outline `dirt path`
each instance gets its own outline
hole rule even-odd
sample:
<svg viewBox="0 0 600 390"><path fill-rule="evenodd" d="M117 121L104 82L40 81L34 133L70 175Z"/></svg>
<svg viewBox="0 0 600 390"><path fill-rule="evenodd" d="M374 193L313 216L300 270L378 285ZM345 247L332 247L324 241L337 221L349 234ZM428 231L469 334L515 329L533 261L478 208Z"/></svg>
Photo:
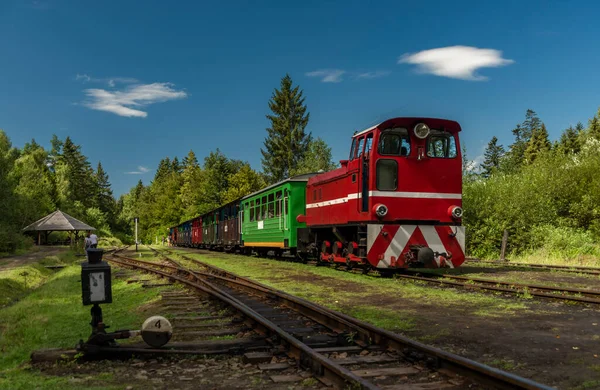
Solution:
<svg viewBox="0 0 600 390"><path fill-rule="evenodd" d="M43 259L50 256L55 256L67 251L69 247L53 246L34 246L30 252L22 255L6 257L0 258L0 270L6 270L26 265Z"/></svg>

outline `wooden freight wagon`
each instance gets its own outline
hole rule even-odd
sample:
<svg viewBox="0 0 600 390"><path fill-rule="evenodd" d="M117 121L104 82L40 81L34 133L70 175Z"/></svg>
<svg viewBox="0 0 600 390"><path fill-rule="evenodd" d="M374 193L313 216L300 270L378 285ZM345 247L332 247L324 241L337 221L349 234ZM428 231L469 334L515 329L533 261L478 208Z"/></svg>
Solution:
<svg viewBox="0 0 600 390"><path fill-rule="evenodd" d="M218 211L212 211L202 216L203 232L202 241L205 248L213 249L218 243L218 231L217 227L218 219Z"/></svg>
<svg viewBox="0 0 600 390"><path fill-rule="evenodd" d="M202 244L202 237L203 233L202 222L202 217L197 217L192 220L192 231L191 246L197 248Z"/></svg>
<svg viewBox="0 0 600 390"><path fill-rule="evenodd" d="M277 255L289 250L294 255L297 244L297 228L307 227L305 223L301 223L296 220L297 216L305 214L305 192L307 180L316 174L312 173L293 177L272 185L245 197L241 200L243 217L242 228L244 251L253 250L261 254L265 254L269 251L274 251Z"/></svg>
<svg viewBox="0 0 600 390"><path fill-rule="evenodd" d="M241 225L239 224L240 208L240 200L235 201L223 206L217 210L218 219L217 223L218 227L217 240L218 249L229 251L237 250L241 244Z"/></svg>

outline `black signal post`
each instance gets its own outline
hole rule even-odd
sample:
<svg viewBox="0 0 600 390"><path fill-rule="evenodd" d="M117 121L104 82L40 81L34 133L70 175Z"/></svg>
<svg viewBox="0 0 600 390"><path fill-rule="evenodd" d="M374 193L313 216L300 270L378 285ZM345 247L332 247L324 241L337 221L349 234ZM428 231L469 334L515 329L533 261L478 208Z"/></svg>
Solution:
<svg viewBox="0 0 600 390"><path fill-rule="evenodd" d="M91 315L92 319L90 323L92 330L92 334L87 342L93 344L95 339L102 338L106 333L105 329L109 327L103 323L102 312L101 308L98 304L105 303L112 303L111 268L107 262L102 261L103 250L98 248L88 248L88 262L81 264L82 268L81 274L82 290L82 300L84 306L93 305L91 309Z"/></svg>

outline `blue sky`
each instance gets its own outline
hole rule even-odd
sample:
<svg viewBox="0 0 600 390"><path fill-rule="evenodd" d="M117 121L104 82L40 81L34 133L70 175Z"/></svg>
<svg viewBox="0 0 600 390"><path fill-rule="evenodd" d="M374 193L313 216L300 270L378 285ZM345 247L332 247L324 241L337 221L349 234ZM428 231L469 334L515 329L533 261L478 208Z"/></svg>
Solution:
<svg viewBox="0 0 600 390"><path fill-rule="evenodd" d="M462 138L470 158L478 157L494 134L506 145L512 141L510 130L523 119L527 108L537 111L555 140L564 128L591 117L600 105L600 26L593 19L600 11L600 3L592 1L413 2L387 1L231 1L211 2L8 0L0 2L0 126L19 147L32 138L47 146L53 132L61 138L70 135L94 165L100 160L108 172L116 195L128 191L140 178L148 184L161 157L184 156L192 148L201 159L218 146L228 157L246 160L260 170L260 150L267 128L268 100L286 72L303 88L311 118L308 130L329 142L336 160L346 157L352 132L394 116L432 116L458 120L463 128Z"/></svg>

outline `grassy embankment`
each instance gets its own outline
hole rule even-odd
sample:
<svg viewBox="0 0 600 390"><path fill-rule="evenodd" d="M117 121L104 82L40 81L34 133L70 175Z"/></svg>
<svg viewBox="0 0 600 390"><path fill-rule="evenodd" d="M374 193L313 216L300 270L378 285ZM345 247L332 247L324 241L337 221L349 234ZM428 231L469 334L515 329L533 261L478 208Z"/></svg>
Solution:
<svg viewBox="0 0 600 390"><path fill-rule="evenodd" d="M204 255L175 249L175 253L184 253L191 257L253 279L273 287L337 310L382 327L396 331L409 331L419 327L419 310L447 310L483 317L501 317L524 314L537 303L529 300L516 300L498 298L492 294L466 293L461 290L432 288L431 285L400 280L376 278L347 272L341 272L327 267L313 267L295 263L235 255L213 253ZM421 336L423 340L432 339L444 335L446 331L441 326L437 332L431 328L427 335Z"/></svg>
<svg viewBox="0 0 600 390"><path fill-rule="evenodd" d="M46 389L115 388L111 373L101 373L94 377L78 378L76 374L70 378L46 376L28 365L30 353L34 350L45 348L73 348L79 339L86 339L90 333L90 306L84 307L81 302L80 261L84 258L68 253L58 258L44 259L38 264L6 271L0 271L0 293L9 297L11 305L0 309L0 388L21 389ZM143 321L151 313L143 313L139 306L158 300L160 289L144 289L138 283L127 284L125 279L113 279L113 303L103 305L104 320L114 329L121 328L139 329ZM56 273L48 270L40 264L59 263L69 266ZM27 285L21 273L28 272ZM100 383L100 387L93 386Z"/></svg>

